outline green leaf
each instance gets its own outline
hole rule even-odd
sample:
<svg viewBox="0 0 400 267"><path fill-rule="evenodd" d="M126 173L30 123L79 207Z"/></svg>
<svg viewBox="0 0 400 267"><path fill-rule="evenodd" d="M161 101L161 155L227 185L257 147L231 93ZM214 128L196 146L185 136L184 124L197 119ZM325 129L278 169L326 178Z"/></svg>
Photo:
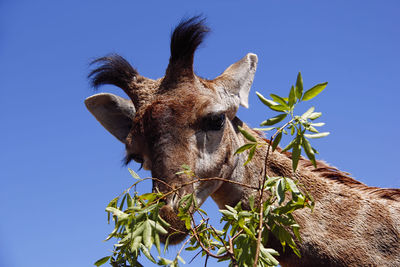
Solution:
<svg viewBox="0 0 400 267"><path fill-rule="evenodd" d="M117 197L112 200L111 200L107 206L108 207L115 207L116 209L118 202L118 201L120 197L119 195L118 197ZM107 211L107 221L109 225L110 222L110 213L111 212Z"/></svg>
<svg viewBox="0 0 400 267"><path fill-rule="evenodd" d="M268 120L265 121L260 124L262 126L270 126L280 122L286 118L287 114L280 114L276 116L268 119Z"/></svg>
<svg viewBox="0 0 400 267"><path fill-rule="evenodd" d="M293 232L295 236L300 242L301 244L301 240L300 231L299 233L300 226L297 224L293 225L292 226Z"/></svg>
<svg viewBox="0 0 400 267"><path fill-rule="evenodd" d="M295 90L294 86L292 86L289 94L289 107L291 107L292 108L296 101Z"/></svg>
<svg viewBox="0 0 400 267"><path fill-rule="evenodd" d="M161 253L160 238L158 234L155 234L154 237L154 242L156 246L158 254L162 254Z"/></svg>
<svg viewBox="0 0 400 267"><path fill-rule="evenodd" d="M243 127L238 126L239 131L241 132L246 139L252 142L257 142L256 138L251 134L247 131L242 128Z"/></svg>
<svg viewBox="0 0 400 267"><path fill-rule="evenodd" d="M250 150L248 157L248 158L244 164L245 165L246 165L250 162L254 155L256 149L256 145L254 145Z"/></svg>
<svg viewBox="0 0 400 267"><path fill-rule="evenodd" d="M303 96L302 100L305 101L311 100L313 98L323 91L326 87L328 83L326 82L324 83L318 84L305 92Z"/></svg>
<svg viewBox="0 0 400 267"><path fill-rule="evenodd" d="M99 266L103 265L104 264L109 260L111 256L106 256L108 257L104 257L98 260L94 263L94 265Z"/></svg>
<svg viewBox="0 0 400 267"><path fill-rule="evenodd" d="M164 252L163 250L164 254L168 251L169 245L169 241L171 236L173 236L173 234L169 235L168 235L164 244Z"/></svg>
<svg viewBox="0 0 400 267"><path fill-rule="evenodd" d="M130 235L130 238L136 238L137 236L141 235L141 234L143 231L145 227L145 226L144 222L141 222L137 227L134 232L133 231Z"/></svg>
<svg viewBox="0 0 400 267"><path fill-rule="evenodd" d="M154 221L149 219L148 222L153 229L154 229L159 233L165 235L169 232L159 224Z"/></svg>
<svg viewBox="0 0 400 267"><path fill-rule="evenodd" d="M185 250L189 251L193 251L198 249L198 246L189 246L191 247L186 247Z"/></svg>
<svg viewBox="0 0 400 267"><path fill-rule="evenodd" d="M187 264L186 263L182 257L178 255L177 258L177 259L183 263L183 264Z"/></svg>
<svg viewBox="0 0 400 267"><path fill-rule="evenodd" d="M318 127L324 126L326 124L323 122L319 122L321 123L311 123L311 126Z"/></svg>
<svg viewBox="0 0 400 267"><path fill-rule="evenodd" d="M262 103L269 107L270 107L274 105L278 105L277 103L271 100L267 99L261 94L258 92L256 92L257 97L258 96Z"/></svg>
<svg viewBox="0 0 400 267"><path fill-rule="evenodd" d="M125 194L122 199L119 207L119 210L123 210L123 207L125 202L127 198L127 194Z"/></svg>
<svg viewBox="0 0 400 267"><path fill-rule="evenodd" d="M289 245L292 249L295 254L300 258L301 258L301 255L299 250L295 244L293 245L294 244L289 244Z"/></svg>
<svg viewBox="0 0 400 267"><path fill-rule="evenodd" d="M141 200L148 200L148 204L149 204L157 198L157 193L146 193L139 196L140 201Z"/></svg>
<svg viewBox="0 0 400 267"><path fill-rule="evenodd" d="M183 220L185 224L186 229L189 230L191 229L191 221L189 216L184 216L186 217L181 217L181 220Z"/></svg>
<svg viewBox="0 0 400 267"><path fill-rule="evenodd" d="M112 200L111 200L107 206L108 207L116 207L119 199L121 197L119 196L117 197Z"/></svg>
<svg viewBox="0 0 400 267"><path fill-rule="evenodd" d="M191 167L189 165L185 164L184 164L180 167L183 169L187 171L191 171Z"/></svg>
<svg viewBox="0 0 400 267"><path fill-rule="evenodd" d="M298 194L296 193L300 193L300 192L297 187L293 180L289 178L286 179L287 184L292 192Z"/></svg>
<svg viewBox="0 0 400 267"><path fill-rule="evenodd" d="M303 90L303 80L300 72L299 72L297 77L296 84L296 88L295 92L296 96L297 99L301 99L302 98Z"/></svg>
<svg viewBox="0 0 400 267"><path fill-rule="evenodd" d="M274 94L270 94L270 95L274 101L282 105L282 106L286 106L284 107L288 108L288 104L283 98L279 96Z"/></svg>
<svg viewBox="0 0 400 267"><path fill-rule="evenodd" d="M296 171L300 157L301 153L301 140L302 140L300 135L298 134L293 145L292 156L292 167L294 172Z"/></svg>
<svg viewBox="0 0 400 267"><path fill-rule="evenodd" d="M192 194L187 194L183 196L179 201L179 206L181 209L183 205L186 204L191 197Z"/></svg>
<svg viewBox="0 0 400 267"><path fill-rule="evenodd" d="M314 133L319 133L319 131L312 126L311 125L307 127L307 130Z"/></svg>
<svg viewBox="0 0 400 267"><path fill-rule="evenodd" d="M155 221L149 219L148 221L151 227L159 233L164 235L168 234L168 231L164 229L165 228L160 225L160 224L155 222Z"/></svg>
<svg viewBox="0 0 400 267"><path fill-rule="evenodd" d="M246 225L243 224L239 226L246 232L246 234L254 240L256 239L254 234L255 233L251 231Z"/></svg>
<svg viewBox="0 0 400 267"><path fill-rule="evenodd" d="M243 152L253 147L254 145L253 143L250 143L246 144L237 149L235 153L233 154L238 154Z"/></svg>
<svg viewBox="0 0 400 267"><path fill-rule="evenodd" d="M283 247L286 246L286 243L289 243L291 238L290 234L289 234L285 228L281 227L278 228L279 234L279 239Z"/></svg>
<svg viewBox="0 0 400 267"><path fill-rule="evenodd" d="M305 137L313 139L311 138L321 138L329 135L331 133L329 132L321 132L323 133L311 134L304 134Z"/></svg>
<svg viewBox="0 0 400 267"><path fill-rule="evenodd" d="M173 262L173 261L159 256L157 257L159 258L158 265L162 265L167 266L172 264Z"/></svg>
<svg viewBox="0 0 400 267"><path fill-rule="evenodd" d="M185 214L187 213L192 205L193 201L193 193L186 195L181 199L180 204L179 210L181 213L181 211Z"/></svg>
<svg viewBox="0 0 400 267"><path fill-rule="evenodd" d="M140 246L141 250L146 257L151 261L156 264L157 263L153 257L150 253L148 249L142 244Z"/></svg>
<svg viewBox="0 0 400 267"><path fill-rule="evenodd" d="M254 206L255 200L253 195L251 195L248 200L249 202L249 203L251 210L254 210Z"/></svg>
<svg viewBox="0 0 400 267"><path fill-rule="evenodd" d="M130 194L128 192L127 194L127 198L126 200L128 209L133 207L133 200Z"/></svg>
<svg viewBox="0 0 400 267"><path fill-rule="evenodd" d="M285 199L285 189L286 187L285 180L283 177L281 180L280 178L276 186L276 190L278 203L279 205L282 204Z"/></svg>
<svg viewBox="0 0 400 267"><path fill-rule="evenodd" d="M166 228L170 227L171 225L162 218L160 217L162 216L158 215L157 219L158 223L159 221L161 225Z"/></svg>
<svg viewBox="0 0 400 267"><path fill-rule="evenodd" d="M286 147L282 149L281 153L287 151L291 149L296 141L296 138L294 138Z"/></svg>
<svg viewBox="0 0 400 267"><path fill-rule="evenodd" d="M119 226L116 226L114 229L108 236L104 241L108 241L109 240L115 235L119 228Z"/></svg>
<svg viewBox="0 0 400 267"><path fill-rule="evenodd" d="M276 147L278 146L280 141L281 141L282 136L282 132L279 132L279 133L274 139L272 143L272 151L275 151Z"/></svg>
<svg viewBox="0 0 400 267"><path fill-rule="evenodd" d="M133 253L135 253L138 249L140 245L142 240L142 236L136 236L134 239L130 248L130 251Z"/></svg>
<svg viewBox="0 0 400 267"><path fill-rule="evenodd" d="M264 104L271 109L275 111L279 111L279 112L287 110L287 107L283 105L279 105L279 104L271 100L267 99L258 92L256 92L257 95L262 102Z"/></svg>
<svg viewBox="0 0 400 267"><path fill-rule="evenodd" d="M316 107L312 107L308 109L305 113L301 115L301 118L305 120L308 119L309 116L314 112L315 108Z"/></svg>
<svg viewBox="0 0 400 267"><path fill-rule="evenodd" d="M133 178L140 180L141 179L139 175L131 169L129 167L128 170Z"/></svg>
<svg viewBox="0 0 400 267"><path fill-rule="evenodd" d="M280 105L274 105L269 108L275 111L282 112L282 111L286 111L288 109L284 106Z"/></svg>
<svg viewBox="0 0 400 267"><path fill-rule="evenodd" d="M249 217L253 215L254 214L248 211L240 211L238 214L239 219L241 217Z"/></svg>
<svg viewBox="0 0 400 267"><path fill-rule="evenodd" d="M314 153L312 149L311 145L307 139L303 136L302 139L302 145L304 149L307 156L312 163L315 168L316 168L316 162Z"/></svg>
<svg viewBox="0 0 400 267"><path fill-rule="evenodd" d="M109 212L113 213L113 215L117 217L119 221L122 221L127 219L129 215L116 208L112 207L106 207L106 211Z"/></svg>
<svg viewBox="0 0 400 267"><path fill-rule="evenodd" d="M219 210L224 216L228 217L232 217L235 215L233 213L227 210Z"/></svg>
<svg viewBox="0 0 400 267"><path fill-rule="evenodd" d="M320 117L322 114L321 112L313 112L309 117L309 119L314 120Z"/></svg>
<svg viewBox="0 0 400 267"><path fill-rule="evenodd" d="M260 131L268 131L278 128L276 127L268 127L266 128L253 128L253 130Z"/></svg>
<svg viewBox="0 0 400 267"><path fill-rule="evenodd" d="M237 214L237 210L236 210L232 207L228 205L225 205L226 208L233 213Z"/></svg>
<svg viewBox="0 0 400 267"><path fill-rule="evenodd" d="M156 208L157 208L158 204L156 203L149 206L146 206L146 208L140 210L138 213L142 213L142 214L150 212Z"/></svg>
<svg viewBox="0 0 400 267"><path fill-rule="evenodd" d="M261 254L268 264L268 265L272 266L276 266L279 265L279 262L271 255L270 251L274 251L272 252L275 253L275 256L277 252L274 250L270 249L266 249L262 246L260 250ZM278 254L279 256L279 253Z"/></svg>
<svg viewBox="0 0 400 267"><path fill-rule="evenodd" d="M225 253L226 251L226 250L225 246L223 246L220 248L219 249L216 254L219 255L221 255Z"/></svg>
<svg viewBox="0 0 400 267"><path fill-rule="evenodd" d="M272 255L277 256L279 256L279 252L271 248L265 248L263 249Z"/></svg>
<svg viewBox="0 0 400 267"><path fill-rule="evenodd" d="M204 209L199 208L197 208L197 210L207 216L209 215L203 210Z"/></svg>
<svg viewBox="0 0 400 267"><path fill-rule="evenodd" d="M269 187L274 185L281 177L268 177L268 179L266 181L264 186Z"/></svg>
<svg viewBox="0 0 400 267"><path fill-rule="evenodd" d="M287 216L291 213L296 210L304 207L304 204L300 205L297 203L294 204L290 202L288 202L285 206L281 206L275 209L274 208L274 213L279 214L277 215L282 215ZM285 225L289 225L290 223L287 219L285 220L283 220ZM281 218L283 217L279 217L276 219Z"/></svg>

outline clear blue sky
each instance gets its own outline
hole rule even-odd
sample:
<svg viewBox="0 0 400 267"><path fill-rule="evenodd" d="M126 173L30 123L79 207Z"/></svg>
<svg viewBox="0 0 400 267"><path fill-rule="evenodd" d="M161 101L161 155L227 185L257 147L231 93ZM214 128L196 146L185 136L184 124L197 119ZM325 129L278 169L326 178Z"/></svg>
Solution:
<svg viewBox="0 0 400 267"><path fill-rule="evenodd" d="M89 71L88 63L93 59L111 52L121 53L144 75L154 79L163 76L169 57L169 38L171 30L182 17L203 13L207 18L212 31L196 55L195 64L196 72L203 77L212 78L219 74L229 65L251 51L259 55L259 64L250 97L250 109L240 108L239 117L254 127L272 113L262 106L256 97L254 92L285 94L294 82L298 71L302 72L306 88L325 80L330 83L317 102L330 136L315 143L323 159L369 185L400 188L399 157L400 42L400 4L399 0L387 1L141 1L122 0L118 1L91 0L87 1L35 1L3 0L0 4L0 189L1 216L0 225L0 266L9 267L37 266L50 267L91 266L94 261L107 254L113 244L101 242L112 229L106 222L105 205L114 197L131 185L132 180L121 162L124 152L123 145L102 128L86 109L82 100L93 93L86 78ZM204 207L215 221L219 220L216 206L209 200ZM104 86L104 91L121 94L121 90ZM139 188L143 193L151 188L149 183ZM190 266L203 266L202 260L196 260ZM150 175L141 171L143 177ZM191 260L186 253L184 259Z"/></svg>

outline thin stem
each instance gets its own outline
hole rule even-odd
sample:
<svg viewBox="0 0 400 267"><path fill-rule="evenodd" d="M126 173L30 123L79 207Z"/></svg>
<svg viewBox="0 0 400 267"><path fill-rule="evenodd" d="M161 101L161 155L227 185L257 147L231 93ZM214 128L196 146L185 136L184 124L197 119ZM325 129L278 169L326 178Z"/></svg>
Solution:
<svg viewBox="0 0 400 267"><path fill-rule="evenodd" d="M203 251L201 249L189 262L190 265L196 257Z"/></svg>
<svg viewBox="0 0 400 267"><path fill-rule="evenodd" d="M218 259L223 258L227 256L226 254L221 255L217 255L213 253L209 250L204 245L201 241L196 230L197 226L196 228L195 222L193 216L193 214L190 214L192 221L193 226L192 228L193 234L197 241L201 247L203 251L205 251L207 255Z"/></svg>
<svg viewBox="0 0 400 267"><path fill-rule="evenodd" d="M191 237L189 237L184 243L181 247L176 256L176 258L180 255L183 249L191 239Z"/></svg>
<svg viewBox="0 0 400 267"><path fill-rule="evenodd" d="M233 238L230 238L229 236L229 245L232 250L233 250ZM238 267L238 265L236 261L236 259L233 263L234 265L234 267Z"/></svg>
<svg viewBox="0 0 400 267"><path fill-rule="evenodd" d="M224 246L225 248L225 249L231 258L232 262L235 263L236 263L236 259L234 255L233 248L231 245L229 248L229 250L225 243L223 239L220 237L216 231L216 229L210 225L210 227L214 232L215 234Z"/></svg>
<svg viewBox="0 0 400 267"><path fill-rule="evenodd" d="M267 178L267 165L271 144L274 136L271 136L267 149L267 151L264 164L264 170L263 181L260 185L259 190L259 222L258 231L257 244L255 257L253 265L253 267L257 267L258 259L259 257L262 238L263 220L263 203L264 185ZM282 127L281 126L280 130L284 128Z"/></svg>
<svg viewBox="0 0 400 267"><path fill-rule="evenodd" d="M264 185L266 181L267 177L267 168L268 160L270 149L272 142L277 135L281 132L290 124L294 121L293 117L291 120L286 123L275 132L270 138L268 145L265 159L264 164L264 169L263 180L259 187L259 223L258 230L257 243L255 259L253 265L255 267L257 266L260 252L262 238L263 222L263 205Z"/></svg>
<svg viewBox="0 0 400 267"><path fill-rule="evenodd" d="M293 117L292 119L285 124L277 130L274 134L270 139L270 142L272 142L272 140L277 136L275 135L279 134L279 132L284 131L282 130L288 126L288 125L294 121Z"/></svg>

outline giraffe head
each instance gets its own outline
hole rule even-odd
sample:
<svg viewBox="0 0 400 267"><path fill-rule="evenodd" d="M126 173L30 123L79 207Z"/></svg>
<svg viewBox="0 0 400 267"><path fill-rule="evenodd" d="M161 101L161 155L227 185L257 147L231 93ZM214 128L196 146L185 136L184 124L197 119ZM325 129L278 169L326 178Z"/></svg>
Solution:
<svg viewBox="0 0 400 267"><path fill-rule="evenodd" d="M177 189L175 193L168 196L165 205L160 211L161 216L173 226L171 231L180 230L182 234L174 235L170 242L175 243L181 241L186 231L183 223L177 217L177 207L180 197L192 192L200 205L221 186L222 181L190 182L193 177L177 173L182 170L182 165L188 165L198 178L208 178L217 177L229 179L235 164L233 155L236 149L237 134L232 124L239 106L248 107L248 96L257 65L257 55L249 54L229 67L219 76L213 80L208 80L198 77L193 70L193 60L195 51L209 30L198 16L182 21L174 30L171 37L171 54L168 66L164 77L154 80L141 76L128 62L118 55L113 55L101 58L94 62L101 65L91 72L90 76L95 87L104 84L113 84L124 90L129 99L106 93L96 94L84 100L87 108L108 131L126 145L126 164L133 160L141 163L145 169L151 170L152 176L160 180L153 182L153 189L164 193Z"/></svg>

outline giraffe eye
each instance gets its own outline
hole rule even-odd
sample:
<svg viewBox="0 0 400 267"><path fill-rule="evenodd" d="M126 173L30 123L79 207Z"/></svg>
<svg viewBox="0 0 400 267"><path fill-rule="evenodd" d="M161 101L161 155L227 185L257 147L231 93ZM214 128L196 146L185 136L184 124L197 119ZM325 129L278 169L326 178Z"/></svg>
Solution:
<svg viewBox="0 0 400 267"><path fill-rule="evenodd" d="M203 131L217 131L221 130L224 126L226 118L225 114L223 113L219 113L221 114L215 114L207 115L207 116L203 118L201 127Z"/></svg>

